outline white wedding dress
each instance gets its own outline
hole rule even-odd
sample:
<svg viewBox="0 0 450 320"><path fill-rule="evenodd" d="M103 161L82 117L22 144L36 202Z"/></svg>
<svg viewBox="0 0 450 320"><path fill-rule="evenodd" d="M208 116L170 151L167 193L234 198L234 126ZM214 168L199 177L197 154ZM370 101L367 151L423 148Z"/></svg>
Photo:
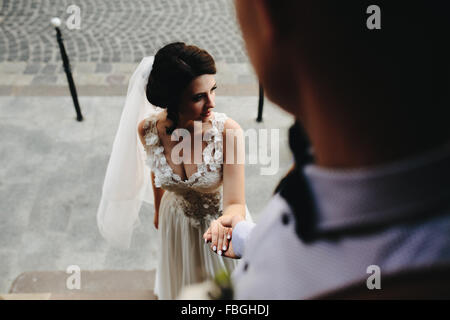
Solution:
<svg viewBox="0 0 450 320"><path fill-rule="evenodd" d="M203 150L203 162L197 166L197 171L186 180L182 180L179 175L175 174L167 162L163 147L159 137L156 125L159 112L165 112L158 107L158 112L145 119L144 127L147 158L147 162L155 176L155 185L165 190L160 203L159 214L159 233L160 249L154 291L159 299L176 299L182 287L207 280L213 278L217 272L225 270L230 274L237 264L237 260L220 256L210 250L210 244L206 244L202 236L209 226L211 221L221 216L222 210L222 135L225 122L227 118L225 114L214 112L211 121L211 127L205 135L208 139L207 145ZM251 219L247 210L247 219Z"/></svg>

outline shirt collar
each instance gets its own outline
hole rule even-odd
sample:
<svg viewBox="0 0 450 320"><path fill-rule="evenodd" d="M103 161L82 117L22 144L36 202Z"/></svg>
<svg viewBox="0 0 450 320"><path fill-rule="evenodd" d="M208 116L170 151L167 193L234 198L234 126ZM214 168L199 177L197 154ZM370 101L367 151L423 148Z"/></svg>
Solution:
<svg viewBox="0 0 450 320"><path fill-rule="evenodd" d="M393 220L404 219L421 212L433 210L433 208L450 204L450 143L441 147L419 155L380 166L346 170L333 170L321 167L314 164L308 164L303 167L303 171L312 194L316 217L316 227L321 231L350 228L376 224L382 224Z"/></svg>

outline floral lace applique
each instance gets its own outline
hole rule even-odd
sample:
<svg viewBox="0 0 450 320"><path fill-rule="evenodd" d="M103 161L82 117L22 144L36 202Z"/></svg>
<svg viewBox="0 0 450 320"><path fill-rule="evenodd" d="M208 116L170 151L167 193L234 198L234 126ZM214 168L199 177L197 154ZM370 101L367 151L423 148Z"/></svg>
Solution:
<svg viewBox="0 0 450 320"><path fill-rule="evenodd" d="M203 162L197 166L197 171L186 180L183 181L179 175L175 173L169 165L164 154L164 149L160 142L156 125L157 121L156 117L146 119L144 124L146 148L150 166L155 175L155 183L156 187L161 187L163 180L171 179L176 183L193 184L207 172L220 172L223 162L223 140L222 133L224 128L224 124L227 118L225 114L221 113L214 113L214 119L211 119L212 127L205 134L205 138L207 145L203 151Z"/></svg>
<svg viewBox="0 0 450 320"><path fill-rule="evenodd" d="M212 193L201 193L191 190L190 192L186 192L183 196L177 198L177 206L182 208L184 215L190 220L190 224L198 228L201 226L201 222L206 220L210 222L211 221L218 218L222 213L222 205L221 207L222 193L219 191Z"/></svg>

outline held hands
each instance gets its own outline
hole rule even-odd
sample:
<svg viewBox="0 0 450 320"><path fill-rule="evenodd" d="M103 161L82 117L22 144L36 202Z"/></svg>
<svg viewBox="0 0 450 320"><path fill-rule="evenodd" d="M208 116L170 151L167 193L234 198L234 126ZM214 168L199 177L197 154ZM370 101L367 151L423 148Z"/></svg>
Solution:
<svg viewBox="0 0 450 320"><path fill-rule="evenodd" d="M211 242L210 247L213 251L220 255L224 255L225 257L234 258L234 259L238 258L233 251L231 239L232 239L232 229L240 221L244 220L241 216L237 215L224 215L213 221L212 221L210 226L203 236L205 243Z"/></svg>
<svg viewBox="0 0 450 320"><path fill-rule="evenodd" d="M219 219L212 221L210 226L203 236L206 243L211 241L210 248L219 255L229 256L230 254L234 256L234 254L230 246L231 245L232 229L223 225L220 221L220 217Z"/></svg>

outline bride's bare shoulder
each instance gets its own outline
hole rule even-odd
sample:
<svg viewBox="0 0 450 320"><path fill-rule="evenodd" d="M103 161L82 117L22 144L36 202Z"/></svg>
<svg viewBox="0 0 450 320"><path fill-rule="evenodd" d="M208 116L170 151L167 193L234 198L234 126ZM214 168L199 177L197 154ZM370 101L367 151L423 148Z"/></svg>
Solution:
<svg viewBox="0 0 450 320"><path fill-rule="evenodd" d="M225 122L224 123L224 128L225 130L228 129L242 130L242 129L238 122L233 119L229 117L227 117Z"/></svg>
<svg viewBox="0 0 450 320"><path fill-rule="evenodd" d="M241 127L238 122L231 118L227 117L226 121L224 122L222 134L224 143L224 149L228 139L232 139L232 142L237 137L238 141L243 139L243 131Z"/></svg>

